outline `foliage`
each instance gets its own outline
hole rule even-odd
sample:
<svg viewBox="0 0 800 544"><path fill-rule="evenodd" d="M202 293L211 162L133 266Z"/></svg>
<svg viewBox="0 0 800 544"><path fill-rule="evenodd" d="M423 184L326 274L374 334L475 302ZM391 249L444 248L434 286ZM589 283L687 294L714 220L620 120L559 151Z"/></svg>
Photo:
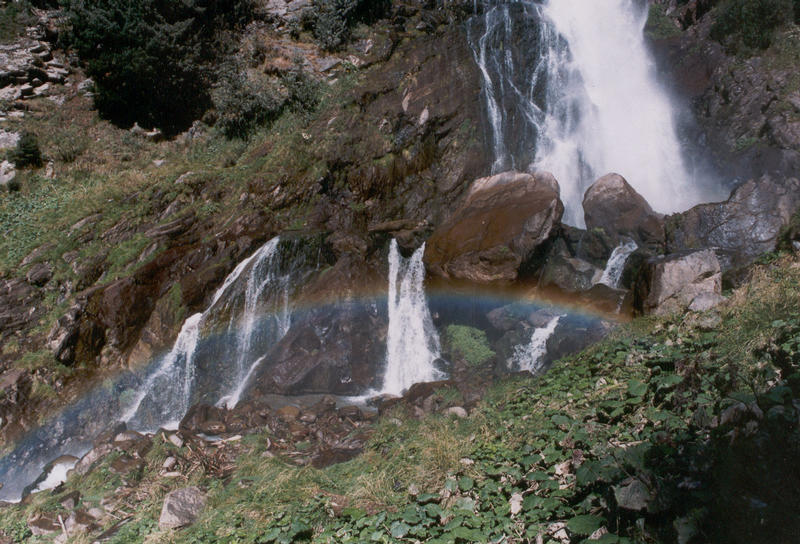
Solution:
<svg viewBox="0 0 800 544"><path fill-rule="evenodd" d="M361 22L367 22L386 16L392 4L389 0L313 0L312 12L314 37L320 46L328 50L336 50L342 47L349 38L350 28L354 25Z"/></svg>
<svg viewBox="0 0 800 544"><path fill-rule="evenodd" d="M711 29L711 38L725 44L731 51L737 51L744 47L752 49L764 49L770 46L775 29L795 20L793 0L726 0L719 8L719 13Z"/></svg>
<svg viewBox="0 0 800 544"><path fill-rule="evenodd" d="M26 131L21 134L14 150L10 153L10 158L17 168L36 167L42 166L43 160L37 136L33 132Z"/></svg>
<svg viewBox="0 0 800 544"><path fill-rule="evenodd" d="M25 28L34 22L35 18L32 12L30 3L25 0L19 0L21 1L7 2L0 8L0 43L10 42L16 39L24 33Z"/></svg>
<svg viewBox="0 0 800 544"><path fill-rule="evenodd" d="M88 75L94 79L97 90L95 102L99 112L114 122L127 127L137 122L146 127L159 127L170 135L184 130L210 105L209 88L212 78L203 65L215 57L220 48L215 41L221 29L246 19L250 3L246 0L233 0L170 2L151 0L132 2L124 0L65 0L65 13L69 26L65 41L86 62Z"/></svg>
<svg viewBox="0 0 800 544"><path fill-rule="evenodd" d="M477 328L461 325L449 325L446 329L446 342L453 354L466 360L470 365L477 366L484 364L495 356L495 352L491 348L485 332Z"/></svg>

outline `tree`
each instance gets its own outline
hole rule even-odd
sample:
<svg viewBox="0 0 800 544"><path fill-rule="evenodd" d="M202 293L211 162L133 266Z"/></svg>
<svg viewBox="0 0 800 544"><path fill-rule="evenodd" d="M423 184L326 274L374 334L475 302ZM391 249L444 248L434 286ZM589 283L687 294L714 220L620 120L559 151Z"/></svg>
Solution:
<svg viewBox="0 0 800 544"><path fill-rule="evenodd" d="M218 48L214 42L220 31L246 20L250 12L248 0L69 0L64 0L64 10L68 24L65 41L86 64L87 74L94 79L97 91L94 103L102 115L121 126L131 126L135 121L147 128L158 127L168 134L174 134L184 130L208 108L211 102L209 92L213 76L207 65L217 56Z"/></svg>

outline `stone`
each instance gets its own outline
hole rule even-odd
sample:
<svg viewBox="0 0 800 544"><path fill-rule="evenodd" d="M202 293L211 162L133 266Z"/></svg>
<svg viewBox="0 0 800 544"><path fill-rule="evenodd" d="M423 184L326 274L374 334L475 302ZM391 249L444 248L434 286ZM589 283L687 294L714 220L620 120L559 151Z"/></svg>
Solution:
<svg viewBox="0 0 800 544"><path fill-rule="evenodd" d="M44 285L52 278L53 274L52 268L48 263L40 262L31 266L26 275L26 279L31 285L40 286Z"/></svg>
<svg viewBox="0 0 800 544"><path fill-rule="evenodd" d="M73 305L65 314L56 321L48 334L46 346L53 354L58 361L66 364L70 364L74 361L75 355L75 346L79 338L80 330L79 318L83 309L78 305Z"/></svg>
<svg viewBox="0 0 800 544"><path fill-rule="evenodd" d="M13 188L15 183L16 171L14 164L7 160L3 160L0 164L0 185L9 189Z"/></svg>
<svg viewBox="0 0 800 544"><path fill-rule="evenodd" d="M170 471L175 465L177 461L175 457L167 457L162 465L162 468L166 471Z"/></svg>
<svg viewBox="0 0 800 544"><path fill-rule="evenodd" d="M600 178L586 190L583 200L584 217L587 230L599 228L617 237L630 236L640 243L662 243L664 238L663 216L653 211L648 202L620 175L612 173Z"/></svg>
<svg viewBox="0 0 800 544"><path fill-rule="evenodd" d="M780 182L766 176L743 183L734 190L727 201L699 205L683 213L673 215L666 219L666 246L669 253L694 249L712 248L717 255L723 272L740 268L749 265L761 254L775 250L781 230L789 224L792 216L800 207L800 180L791 178Z"/></svg>
<svg viewBox="0 0 800 544"><path fill-rule="evenodd" d="M70 492L59 498L59 504L67 510L71 510L75 509L80 502L81 495L79 491L75 490Z"/></svg>
<svg viewBox="0 0 800 544"><path fill-rule="evenodd" d="M697 301L695 307L702 307L721 295L721 271L718 259L713 250L703 250L669 255L648 260L643 267L635 286L634 299L634 307L639 313L661 315L679 312L687 309Z"/></svg>
<svg viewBox="0 0 800 544"><path fill-rule="evenodd" d="M301 410L295 406L289 405L281 408L276 412L277 416L281 419L286 422L291 422L296 420L300 416Z"/></svg>
<svg viewBox="0 0 800 544"><path fill-rule="evenodd" d="M37 515L30 519L27 524L29 528L34 536L40 536L47 535L63 531L56 513L49 512Z"/></svg>
<svg viewBox="0 0 800 544"><path fill-rule="evenodd" d="M17 132L11 132L6 130L0 129L0 150L4 150L13 149L17 144L20 138L20 134Z"/></svg>
<svg viewBox="0 0 800 544"><path fill-rule="evenodd" d="M168 437L168 441L178 448L182 448L184 444L184 443L183 439L176 434L169 434Z"/></svg>
<svg viewBox="0 0 800 544"><path fill-rule="evenodd" d="M76 510L70 514L64 522L68 534L86 534L100 528L96 519L87 512L83 510Z"/></svg>
<svg viewBox="0 0 800 544"><path fill-rule="evenodd" d="M530 174L511 171L474 181L471 186L463 203L448 219L434 231L427 243L424 258L428 271L444 278L468 280L482 283L515 281L519 268L550 235L555 226L560 222L564 209L559 197L559 187L552 175L545 173Z"/></svg>
<svg viewBox="0 0 800 544"><path fill-rule="evenodd" d="M174 529L184 527L194 523L204 508L206 503L206 494L196 486L171 491L166 497L163 504L159 522L159 529Z"/></svg>
<svg viewBox="0 0 800 544"><path fill-rule="evenodd" d="M452 415L459 418L464 418L468 417L467 411L462 407L457 406L455 407L451 407L446 409L444 413L447 415Z"/></svg>

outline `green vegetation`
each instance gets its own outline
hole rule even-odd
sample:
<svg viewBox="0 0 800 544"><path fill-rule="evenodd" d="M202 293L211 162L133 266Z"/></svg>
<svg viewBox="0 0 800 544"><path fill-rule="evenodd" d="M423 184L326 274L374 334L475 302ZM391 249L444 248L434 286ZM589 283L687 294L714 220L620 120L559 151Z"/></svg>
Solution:
<svg viewBox="0 0 800 544"><path fill-rule="evenodd" d="M127 127L136 122L148 128L157 127L172 135L184 130L210 106L209 88L214 78L206 65L226 48L220 41L222 31L249 19L250 3L246 0L218 0L209 2L198 0L179 2L108 0L85 2L81 0L65 0L64 11L69 24L64 43L76 51L86 66L87 74L94 79L97 90L95 103L99 111L110 120Z"/></svg>
<svg viewBox="0 0 800 544"><path fill-rule="evenodd" d="M648 18L645 29L646 35L652 39L664 39L679 35L681 34L681 29L676 25L675 21L666 14L664 5L654 3L649 6Z"/></svg>
<svg viewBox="0 0 800 544"><path fill-rule="evenodd" d="M351 27L358 23L367 22L386 16L392 4L389 0L314 0L311 14L314 36L318 44L326 50L335 50L341 47L349 38Z"/></svg>
<svg viewBox="0 0 800 544"><path fill-rule="evenodd" d="M771 45L774 33L777 28L796 21L795 11L797 0L727 0L720 4L718 15L711 29L711 37L723 44L730 50L736 52L743 48L756 49L765 49ZM800 17L800 8L796 14Z"/></svg>
<svg viewBox="0 0 800 544"><path fill-rule="evenodd" d="M43 160L37 136L32 132L28 131L24 131L21 135L14 150L10 153L10 158L17 168L36 167L42 166Z"/></svg>
<svg viewBox="0 0 800 544"><path fill-rule="evenodd" d="M19 0L21 1L7 2L0 8L0 43L5 43L13 41L23 34L26 27L34 23L36 19L31 10L31 6L29 2L25 0Z"/></svg>
<svg viewBox="0 0 800 544"><path fill-rule="evenodd" d="M462 358L473 366L479 366L485 363L494 357L495 353L491 348L485 332L477 328L461 325L450 325L446 328L445 335L445 343L454 356Z"/></svg>

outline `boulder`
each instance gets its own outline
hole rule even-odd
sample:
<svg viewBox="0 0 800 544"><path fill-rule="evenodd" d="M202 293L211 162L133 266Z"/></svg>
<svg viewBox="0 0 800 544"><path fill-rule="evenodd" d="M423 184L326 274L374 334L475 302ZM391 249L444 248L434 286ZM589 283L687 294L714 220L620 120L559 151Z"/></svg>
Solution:
<svg viewBox="0 0 800 544"><path fill-rule="evenodd" d="M444 224L435 230L427 243L424 259L429 272L445 278L460 279L484 283L513 281L517 278L520 267L549 236L562 217L564 208L559 196L559 187L553 176L547 173L530 174L511 171L474 181L471 186L463 203Z"/></svg>
<svg viewBox="0 0 800 544"><path fill-rule="evenodd" d="M663 216L653 211L647 201L620 175L612 173L599 178L586 192L583 201L585 223L588 230L599 228L616 237L629 236L642 243L651 243L662 244L664 236Z"/></svg>
<svg viewBox="0 0 800 544"><path fill-rule="evenodd" d="M735 270L750 264L760 255L775 249L781 230L789 224L792 216L800 207L800 181L792 178L779 182L765 175L764 177L746 182L734 190L728 200L724 202L699 205L683 213L673 215L666 219L666 244L668 253L697 249L711 248L715 251L723 271Z"/></svg>
<svg viewBox="0 0 800 544"><path fill-rule="evenodd" d="M165 497L159 521L159 529L174 529L187 526L194 523L205 506L206 502L206 494L196 486L176 490L171 492Z"/></svg>
<svg viewBox="0 0 800 544"><path fill-rule="evenodd" d="M713 250L704 250L669 255L650 259L643 267L635 287L634 304L637 311L644 314L664 315L690 309L708 309L721 301L721 271L719 262Z"/></svg>

